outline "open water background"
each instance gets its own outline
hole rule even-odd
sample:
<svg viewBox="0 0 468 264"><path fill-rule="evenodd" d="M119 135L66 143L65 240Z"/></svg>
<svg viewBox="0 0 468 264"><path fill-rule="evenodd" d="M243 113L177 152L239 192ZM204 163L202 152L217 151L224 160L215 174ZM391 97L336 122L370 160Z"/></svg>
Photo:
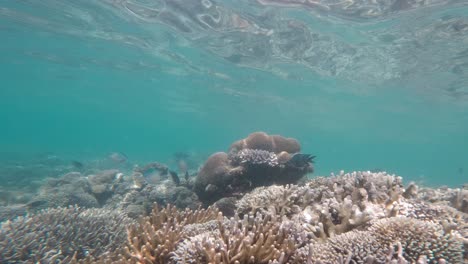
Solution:
<svg viewBox="0 0 468 264"><path fill-rule="evenodd" d="M114 151L125 153L132 162L160 161L169 163L175 151L191 152L202 161L213 152L227 150L232 142L258 130L296 138L301 142L303 152L317 155L315 175L325 175L342 170L385 170L425 184L458 186L467 182L468 157L468 6L465 1L307 1L303 4L278 0L274 1L116 0L87 1L31 0L14 1L0 0L0 161L14 160L26 163L38 157L54 155L63 159L86 161L103 157Z"/></svg>

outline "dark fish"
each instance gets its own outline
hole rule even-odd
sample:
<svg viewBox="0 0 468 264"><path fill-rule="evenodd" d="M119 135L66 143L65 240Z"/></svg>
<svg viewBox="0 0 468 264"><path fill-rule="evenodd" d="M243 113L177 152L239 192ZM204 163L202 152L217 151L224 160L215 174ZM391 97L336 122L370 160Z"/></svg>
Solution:
<svg viewBox="0 0 468 264"><path fill-rule="evenodd" d="M314 163L313 159L317 157L310 154L305 154L297 153L292 156L291 159L286 162L286 165L289 166L299 168L301 168L309 166L310 163Z"/></svg>
<svg viewBox="0 0 468 264"><path fill-rule="evenodd" d="M84 165L84 164L78 161L74 160L72 160L71 163L76 169L81 169L79 170L83 169Z"/></svg>
<svg viewBox="0 0 468 264"><path fill-rule="evenodd" d="M177 173L173 171L170 170L169 172L172 179L176 185L177 186L181 185L180 184L180 180Z"/></svg>

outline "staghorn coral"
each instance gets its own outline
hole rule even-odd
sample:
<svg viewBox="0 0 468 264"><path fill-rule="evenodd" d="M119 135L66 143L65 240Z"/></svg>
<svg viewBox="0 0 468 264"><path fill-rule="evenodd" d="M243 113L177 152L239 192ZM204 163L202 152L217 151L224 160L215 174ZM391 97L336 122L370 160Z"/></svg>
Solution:
<svg viewBox="0 0 468 264"><path fill-rule="evenodd" d="M77 207L49 209L24 217L20 217L13 221L7 221L2 224L0 231L0 259L2 263L69 263L73 258L78 259L83 258L88 255L98 256L109 250L114 250L122 246L125 241L125 226L131 224L132 220L117 212L101 209L84 209Z"/></svg>
<svg viewBox="0 0 468 264"><path fill-rule="evenodd" d="M153 208L152 215L142 218L139 224L130 226L127 231L127 244L120 253L113 256L108 257L106 261L111 261L114 263L168 263L169 259L177 244L188 237L183 228L188 224L203 223L217 218L218 212L215 208L202 209L194 211L187 209L181 212L175 207L169 205L161 210L157 204Z"/></svg>
<svg viewBox="0 0 468 264"><path fill-rule="evenodd" d="M418 263L462 263L463 247L457 232L445 230L443 226L434 222L402 217L394 217L376 220L371 222L361 230L354 230L320 241L313 240L297 222L269 215L250 214L240 218L236 216L228 220L219 213L215 220L207 220L214 218L216 211L202 213L202 217L193 217L193 210L178 211L172 206L160 211L156 208L152 216L153 220L146 219L138 229L128 229L128 246L117 254L109 254L97 261L82 261L82 263L163 263L180 264L211 263L215 264L282 263L298 264L303 263L341 263L345 264L356 263L397 263L401 264Z"/></svg>
<svg viewBox="0 0 468 264"><path fill-rule="evenodd" d="M274 261L282 263L288 259L294 251L296 246L293 240L290 239L291 234L287 228L283 228L280 221L275 218L258 214L254 217L253 215L245 215L243 219L235 218L224 221L222 217L218 218L218 230L205 232L189 238L178 245L171 260L175 263L211 263L216 264L255 263L270 263Z"/></svg>
<svg viewBox="0 0 468 264"><path fill-rule="evenodd" d="M293 263L413 263L462 263L463 251L462 244L456 236L450 232L445 232L442 226L436 223L403 217L393 217L376 221L366 230L362 231L354 230L350 232L333 237L323 243L314 242L296 251Z"/></svg>

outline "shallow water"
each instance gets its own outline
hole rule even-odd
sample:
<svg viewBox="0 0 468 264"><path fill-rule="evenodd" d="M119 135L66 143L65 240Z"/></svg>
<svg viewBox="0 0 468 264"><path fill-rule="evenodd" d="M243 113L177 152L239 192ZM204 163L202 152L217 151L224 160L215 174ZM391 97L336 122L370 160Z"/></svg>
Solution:
<svg viewBox="0 0 468 264"><path fill-rule="evenodd" d="M193 152L202 161L213 152L226 151L231 143L257 130L297 138L301 143L303 152L317 155L315 175L325 175L342 170L384 170L424 184L458 186L467 182L468 157L468 7L465 1L304 1L309 4L297 4L295 0L232 1L186 0L83 1L25 0L21 1L0 1L0 70L2 78L0 93L0 145L3 160L17 160L26 164L37 157L57 156L61 159L86 161L104 157L114 151L123 152L134 163L156 160L169 163L176 151Z"/></svg>

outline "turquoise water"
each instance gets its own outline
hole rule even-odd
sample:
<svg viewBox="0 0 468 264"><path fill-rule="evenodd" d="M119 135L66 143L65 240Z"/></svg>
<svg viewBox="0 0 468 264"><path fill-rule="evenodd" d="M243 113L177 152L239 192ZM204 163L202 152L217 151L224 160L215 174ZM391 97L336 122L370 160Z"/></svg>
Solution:
<svg viewBox="0 0 468 264"><path fill-rule="evenodd" d="M199 155L202 160L215 151L226 151L231 143L257 130L299 139L303 152L317 155L315 175L325 175L339 171L382 169L425 184L458 186L467 182L468 154L468 5L455 1L425 2L414 7L410 0L400 9L384 1L378 6L341 6L330 1L318 1L325 7L287 6L286 1L240 1L235 5L228 1L52 1L0 1L0 71L2 76L0 94L0 148L4 159L12 158L13 153L27 157L42 153L52 153L65 159L88 160L105 156L114 151L125 153L132 162L170 161L174 152L187 151Z"/></svg>

